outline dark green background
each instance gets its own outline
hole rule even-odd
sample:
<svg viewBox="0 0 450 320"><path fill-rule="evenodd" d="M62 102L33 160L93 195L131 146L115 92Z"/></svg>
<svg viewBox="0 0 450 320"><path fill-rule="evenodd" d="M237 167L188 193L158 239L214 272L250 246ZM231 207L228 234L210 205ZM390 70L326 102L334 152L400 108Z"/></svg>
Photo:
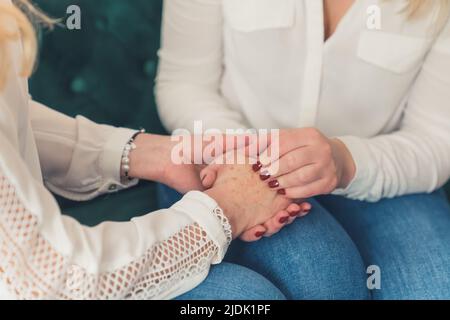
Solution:
<svg viewBox="0 0 450 320"><path fill-rule="evenodd" d="M44 31L40 33L41 47L40 61L37 70L30 83L30 90L35 99L72 116L81 114L97 122L133 128L144 128L155 133L165 133L157 115L153 90L157 64L157 51L159 46L162 0L36 0L39 7L54 17L65 18L67 6L74 4L80 6L82 14L82 30L69 31L63 27L56 27L54 31ZM58 198L64 212L75 217L85 224L94 225L104 220L123 221L137 215L145 214L156 209L155 192L154 183L142 183L139 187L116 194L104 196L91 202L78 203Z"/></svg>
<svg viewBox="0 0 450 320"><path fill-rule="evenodd" d="M35 99L69 115L81 114L95 121L120 126L135 128L143 127L154 133L165 133L158 119L154 98L153 89L157 66L157 51L159 47L162 0L35 0L41 8L55 17L65 17L66 8L74 3L82 8L82 30L70 31L60 26L51 32L42 32L40 36L42 46L39 67L31 81L30 88ZM143 183L139 187L117 194L104 196L97 200L85 203L76 203L62 199L58 199L65 212L75 217L85 224L94 225L104 220L127 220L134 216L146 213L156 208L154 183Z"/></svg>

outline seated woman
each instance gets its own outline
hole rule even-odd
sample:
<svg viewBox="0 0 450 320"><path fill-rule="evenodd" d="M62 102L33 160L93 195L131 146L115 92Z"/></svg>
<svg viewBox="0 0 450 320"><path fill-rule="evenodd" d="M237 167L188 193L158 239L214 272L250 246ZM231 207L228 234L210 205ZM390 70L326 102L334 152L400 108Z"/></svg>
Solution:
<svg viewBox="0 0 450 320"><path fill-rule="evenodd" d="M26 78L33 68L37 45L33 29L25 14L8 0L0 0L0 269L0 298L44 299L118 299L123 298L142 299L173 298L197 286L207 275L211 264L220 264L232 240L266 221L299 212L301 208L263 185L249 166L226 166L220 169L216 186L204 192L192 191L171 208L143 216L126 223L105 223L93 228L84 227L74 220L62 215L54 198L44 185L56 193L75 200L87 200L104 193L123 189L135 185L138 179L148 179L167 184L178 190L202 188L196 169L191 165L177 166L171 162L171 138L146 134L127 129L96 124L82 117L69 118L31 100L27 88ZM251 297L261 299L283 299L283 295L263 277L243 267L227 263L217 268L211 275L224 283L222 291L236 298ZM18 2L43 22L52 22L23 0ZM235 274L241 274L238 292L234 280Z"/></svg>
<svg viewBox="0 0 450 320"><path fill-rule="evenodd" d="M450 1L396 0L210 0L206 1L166 0L164 8L164 21L157 90L159 112L167 129L192 128L195 121L201 120L205 129L215 128L222 130L238 128L280 129L279 158L261 154L261 177L271 189L292 199L314 197L311 214L301 221L297 221L268 241L264 240L251 244L236 242L226 260L243 265L263 275L279 288L286 297L294 299L413 299L450 298L450 208L442 187L450 176ZM366 268L381 271L381 284L368 292ZM179 198L163 188L160 196L165 206Z"/></svg>

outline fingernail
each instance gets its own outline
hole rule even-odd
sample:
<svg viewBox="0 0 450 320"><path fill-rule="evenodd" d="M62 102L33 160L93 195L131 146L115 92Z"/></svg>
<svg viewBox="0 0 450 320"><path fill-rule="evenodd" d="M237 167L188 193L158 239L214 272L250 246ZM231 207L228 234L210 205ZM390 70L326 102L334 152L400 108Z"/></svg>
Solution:
<svg viewBox="0 0 450 320"><path fill-rule="evenodd" d="M256 232L255 235L255 237L260 238L261 237L266 233L264 232Z"/></svg>
<svg viewBox="0 0 450 320"><path fill-rule="evenodd" d="M310 210L305 210L307 211L303 211L301 214L301 216L305 216L309 214L310 212Z"/></svg>
<svg viewBox="0 0 450 320"><path fill-rule="evenodd" d="M252 167L254 171L255 172L256 172L260 171L263 166L261 162L258 161L257 163L252 166Z"/></svg>
<svg viewBox="0 0 450 320"><path fill-rule="evenodd" d="M299 215L300 213L300 211L296 211L291 213L290 214L291 217L295 217Z"/></svg>
<svg viewBox="0 0 450 320"><path fill-rule="evenodd" d="M280 189L276 192L280 195L286 195L286 193L285 189Z"/></svg>
<svg viewBox="0 0 450 320"><path fill-rule="evenodd" d="M269 187L272 188L278 188L280 185L278 181L279 180L274 180L269 182Z"/></svg>
<svg viewBox="0 0 450 320"><path fill-rule="evenodd" d="M270 177L270 175L268 171L265 171L260 174L260 179L263 181L265 181L269 179Z"/></svg>
<svg viewBox="0 0 450 320"><path fill-rule="evenodd" d="M286 223L288 221L289 217L283 217L279 219L279 223L282 224Z"/></svg>

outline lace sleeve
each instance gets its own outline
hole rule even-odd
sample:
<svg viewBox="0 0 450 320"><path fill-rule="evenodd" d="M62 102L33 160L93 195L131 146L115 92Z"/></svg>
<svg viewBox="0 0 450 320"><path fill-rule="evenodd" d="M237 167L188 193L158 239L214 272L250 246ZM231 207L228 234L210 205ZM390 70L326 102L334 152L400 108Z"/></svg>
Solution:
<svg viewBox="0 0 450 320"><path fill-rule="evenodd" d="M212 261L219 249L219 245L209 237L206 231L197 223L191 223L166 239L157 241L139 257L113 270L95 272L73 262L72 256L60 253L41 233L42 223L36 214L30 211L21 200L16 189L0 169L0 279L17 298L30 299L142 299L169 298L189 290L205 277ZM214 211L225 231L227 242L231 240L231 231L227 220L218 207ZM200 279L193 282L193 278ZM96 269L94 265L91 269Z"/></svg>

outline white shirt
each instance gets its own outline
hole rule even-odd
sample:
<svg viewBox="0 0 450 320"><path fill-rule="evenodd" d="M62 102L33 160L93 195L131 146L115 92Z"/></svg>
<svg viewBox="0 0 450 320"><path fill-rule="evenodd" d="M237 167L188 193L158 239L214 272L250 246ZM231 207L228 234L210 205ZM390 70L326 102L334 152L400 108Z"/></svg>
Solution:
<svg viewBox="0 0 450 320"><path fill-rule="evenodd" d="M445 27L435 25L432 13L409 22L401 12L406 0L357 0L341 21L334 35L324 43L323 2L318 0L205 0L201 1L171 0L165 2L163 36L157 90L159 112L166 127L171 130L182 128L192 129L194 120L202 120L204 128L289 128L316 127L328 136L340 138L348 147L356 163L356 177L347 189L334 192L355 199L374 201L384 198L419 192L431 192L443 185L450 176L450 24L445 20ZM373 4L380 8L381 30L369 29L367 9Z"/></svg>
<svg viewBox="0 0 450 320"><path fill-rule="evenodd" d="M192 289L206 277L211 263L220 263L229 244L224 229L229 227L215 201L201 192L191 192L171 208L150 214L125 223L105 223L93 228L84 227L73 219L62 215L54 198L44 185L59 194L74 200L85 200L113 190L117 191L134 184L123 184L120 179L120 162L124 146L133 134L131 130L98 125L82 117L70 118L30 100L25 79L19 78L21 49L19 43L12 43L10 50L13 60L7 86L0 94L0 299L12 298L27 299L141 299L172 298Z"/></svg>

